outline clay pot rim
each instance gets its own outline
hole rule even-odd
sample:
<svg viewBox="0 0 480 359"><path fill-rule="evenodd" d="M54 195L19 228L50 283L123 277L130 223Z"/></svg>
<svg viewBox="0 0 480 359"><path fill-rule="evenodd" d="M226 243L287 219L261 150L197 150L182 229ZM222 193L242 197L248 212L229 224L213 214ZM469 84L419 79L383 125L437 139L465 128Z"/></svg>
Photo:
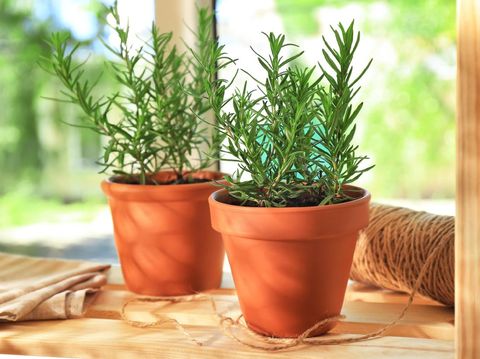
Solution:
<svg viewBox="0 0 480 359"><path fill-rule="evenodd" d="M106 179L101 182L101 187L104 193L109 197L113 197L120 199L146 202L159 201L174 201L197 200L205 199L212 191L215 191L215 181L222 183L226 183L223 179L224 173L217 171L199 171L195 173L201 176L202 174L213 179L207 182L194 183L190 184L168 185L152 185L150 184L146 185L130 184L113 182L110 178ZM164 176L172 175L175 172L167 170L158 172Z"/></svg>
<svg viewBox="0 0 480 359"><path fill-rule="evenodd" d="M211 186L215 182L224 182L225 173L219 171L201 170L202 171L193 172L194 178L197 173L197 175L204 174L208 176L212 176L212 179L209 181L196 183L184 184L172 185L174 184L160 184L156 185L152 184L132 184L116 182L112 180L115 176L109 177L101 181L111 186L114 186L118 188L142 188L151 190L155 189L157 190L161 188L189 188L193 187L198 188L198 186ZM161 170L157 174L169 175L173 175L175 172L171 170Z"/></svg>
<svg viewBox="0 0 480 359"><path fill-rule="evenodd" d="M363 188L351 185L345 185L346 188L364 191L361 197L350 201L342 203L319 206L293 207L251 207L228 204L220 201L217 199L220 195L224 195L228 191L225 189L221 189L214 192L210 195L209 200L210 205L213 205L226 211L235 212L249 212L256 211L260 213L276 212L277 213L310 212L327 211L335 209L354 207L361 205L366 201L370 200L371 196L370 192Z"/></svg>

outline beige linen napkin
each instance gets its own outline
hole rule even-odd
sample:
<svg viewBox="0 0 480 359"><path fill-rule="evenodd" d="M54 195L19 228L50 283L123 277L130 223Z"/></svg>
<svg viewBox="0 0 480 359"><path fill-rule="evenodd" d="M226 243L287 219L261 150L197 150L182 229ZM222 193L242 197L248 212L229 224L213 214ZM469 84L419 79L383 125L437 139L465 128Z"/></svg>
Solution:
<svg viewBox="0 0 480 359"><path fill-rule="evenodd" d="M88 305L93 299L96 293L106 282L106 272L111 266L87 262L53 259L37 258L0 253L0 321L19 321L30 320L63 319L79 317L83 315Z"/></svg>

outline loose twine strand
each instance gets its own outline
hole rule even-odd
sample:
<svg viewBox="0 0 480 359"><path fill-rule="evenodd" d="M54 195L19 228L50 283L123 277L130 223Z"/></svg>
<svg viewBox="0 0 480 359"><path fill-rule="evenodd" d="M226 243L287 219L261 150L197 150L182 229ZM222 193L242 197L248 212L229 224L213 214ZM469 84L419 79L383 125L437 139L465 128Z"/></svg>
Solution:
<svg viewBox="0 0 480 359"><path fill-rule="evenodd" d="M345 337L345 335L324 337L309 337L317 329L325 325L346 318L342 315L326 318L318 322L295 338L281 338L269 337L258 334L249 329L241 315L236 318L229 317L219 312L213 296L200 293L189 296L171 297L147 297L133 298L125 302L121 309L121 319L133 327L145 328L161 326L167 323L173 324L181 333L193 343L199 346L205 346L207 342L195 338L186 328L175 319L166 317L150 322L135 321L128 319L127 308L131 303L156 303L160 302L177 303L197 301L210 301L213 314L217 317L220 327L226 336L247 347L271 352L283 350L303 345L334 345L354 343L379 338L404 318L413 301L416 294L422 288L421 294L425 293L423 285L426 279L439 279L430 273L431 269L445 250L451 243L449 236L445 235L447 229L430 229L422 222L422 232L424 236L431 235L438 236L434 248L428 244L424 249L429 250L428 255L421 266L416 278L413 282L413 286L401 287L404 292L406 287L410 293L407 303L397 317L385 326L364 335ZM374 229L366 230L371 232L380 226L375 219L384 209L390 212L401 211L402 215L409 211L408 219L413 222L423 218L441 217L396 207L386 208L390 206L373 205L371 213ZM416 238L421 238L413 233L417 227L404 218L404 222L395 224L404 229ZM235 333L234 329L239 329L248 336L249 340L244 339ZM421 260L421 256L417 256L408 252L403 255ZM413 271L404 274L404 278L411 279ZM437 226L440 220L432 219L431 226ZM383 236L394 234L398 231L385 232L383 227ZM359 269L357 265L355 277L359 275ZM388 267L388 257L383 265ZM397 241L403 240L405 236L401 236ZM386 221L377 220L384 225ZM373 275L369 266L369 274ZM432 288L439 288L440 284ZM371 234L367 232L367 237Z"/></svg>

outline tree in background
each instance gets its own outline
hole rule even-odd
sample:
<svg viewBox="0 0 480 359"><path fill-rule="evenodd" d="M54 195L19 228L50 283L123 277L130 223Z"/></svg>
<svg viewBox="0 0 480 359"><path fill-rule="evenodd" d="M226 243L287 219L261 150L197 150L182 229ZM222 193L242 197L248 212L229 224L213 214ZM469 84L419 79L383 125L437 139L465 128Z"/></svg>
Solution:
<svg viewBox="0 0 480 359"><path fill-rule="evenodd" d="M366 186L374 190L377 197L454 198L455 125L454 121L455 105L455 2L450 0L301 0L276 0L277 10L283 21L287 35L295 40L317 37L329 24L321 23L321 12L327 9L346 10L354 6L365 11L362 18L358 12L354 15L364 37L376 42L390 44L394 52L384 56L392 56L392 62L386 65L377 60L373 63L370 75L365 81L365 94L363 98L368 105L358 125L364 124L359 139L376 164L373 175ZM383 17L374 16L374 10L379 6L386 11ZM329 19L335 23L338 19Z"/></svg>
<svg viewBox="0 0 480 359"><path fill-rule="evenodd" d="M0 195L26 187L32 187L36 193L52 196L61 196L65 200L79 195L68 191L64 188L71 188L65 183L79 174L79 167L74 164L86 157L90 163L94 163L100 146L99 137L91 134L80 134L76 131L69 132L62 127L60 122L72 116L72 109L65 104L49 103L41 97L46 95L58 85L36 64L42 55L48 55L49 48L45 41L55 29L68 32L73 40L78 40L73 32L60 23L57 12L57 1L42 1L43 17L35 13L35 1L0 0L0 168L2 172L0 179ZM105 9L99 1L91 1L85 4L96 20L94 34L104 31L101 20L105 17ZM100 59L90 65L91 73L98 73L101 63ZM82 39L87 45L94 46L95 35L88 39Z"/></svg>

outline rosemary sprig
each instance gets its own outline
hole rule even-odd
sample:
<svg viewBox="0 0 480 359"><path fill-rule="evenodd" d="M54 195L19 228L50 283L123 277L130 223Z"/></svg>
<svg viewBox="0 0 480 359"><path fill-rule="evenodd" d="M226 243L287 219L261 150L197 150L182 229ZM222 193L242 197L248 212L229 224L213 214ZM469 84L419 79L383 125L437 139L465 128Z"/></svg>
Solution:
<svg viewBox="0 0 480 359"><path fill-rule="evenodd" d="M156 184L153 175L161 169L170 169L175 171L178 180L191 178L184 175L209 167L213 162L210 152L216 153L223 137L216 131L210 131L203 125L204 117L210 108L205 98L205 85L209 76L198 68L190 53L182 53L171 43L172 33L159 33L155 25L151 26L151 40L145 41L141 49L133 49L130 43L131 32L128 25L122 26L116 3L108 9L115 22L110 26L119 38L119 46L112 46L102 39L103 46L115 57L108 65L120 87L120 91L99 97L95 95L96 82L92 83L86 79L84 65L76 61L80 43L70 47L70 39L62 33L53 33L49 42L52 50L51 57L44 59L43 67L52 74L58 77L64 86L63 97L55 100L70 102L81 107L85 116L79 124L71 124L95 131L107 139L99 163L103 167L102 172L109 172L122 177L127 183ZM207 49L213 46L212 25L213 17L207 9L200 8L198 12L197 48L192 53L199 58L204 58ZM115 117L115 111L121 114L120 118Z"/></svg>
<svg viewBox="0 0 480 359"><path fill-rule="evenodd" d="M265 207L306 206L339 203L350 199L343 186L356 180L372 167L362 168L361 164L367 157L356 155L357 147L353 143L356 128L354 122L363 104L354 106L353 101L360 88L354 87L370 65L366 66L357 77L353 78L352 61L360 40L360 35L355 33L353 21L346 30L341 24L332 29L336 42L333 47L324 39L325 49L321 51L326 64L313 67L293 65L294 61L302 56L302 52L287 56L286 49L298 46L286 42L285 35L265 34L271 51L267 56L254 51L266 77L260 79L245 71L256 87L253 91L251 81L247 81L230 96L225 96L232 80L218 79L205 84L207 97L217 119L216 129L226 137L224 151L230 153L238 164L239 169L235 175L226 177L229 185L224 187L238 204ZM222 46L217 44L212 47L206 61L198 61L205 72L212 74L215 68L225 66L232 62L225 53Z"/></svg>

